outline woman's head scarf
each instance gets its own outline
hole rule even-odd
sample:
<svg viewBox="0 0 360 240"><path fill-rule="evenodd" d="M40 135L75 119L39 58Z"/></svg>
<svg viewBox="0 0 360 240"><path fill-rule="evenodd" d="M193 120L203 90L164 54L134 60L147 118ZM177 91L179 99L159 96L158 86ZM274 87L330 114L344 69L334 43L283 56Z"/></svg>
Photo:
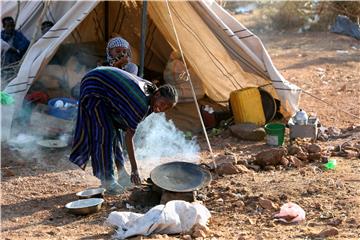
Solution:
<svg viewBox="0 0 360 240"><path fill-rule="evenodd" d="M110 62L114 59L113 58L110 54L110 50L113 48L118 47L120 47L128 49L130 59L132 55L131 52L130 45L126 40L121 37L116 37L111 39L110 39L107 45L106 51L107 57L107 61Z"/></svg>

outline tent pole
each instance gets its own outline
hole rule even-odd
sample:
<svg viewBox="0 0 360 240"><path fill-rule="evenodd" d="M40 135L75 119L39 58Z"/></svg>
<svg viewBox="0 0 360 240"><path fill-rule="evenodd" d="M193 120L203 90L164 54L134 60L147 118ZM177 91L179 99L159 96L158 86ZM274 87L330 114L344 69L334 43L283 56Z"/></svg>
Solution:
<svg viewBox="0 0 360 240"><path fill-rule="evenodd" d="M140 58L139 76L142 78L144 74L144 68L145 50L146 31L147 23L147 1L143 1L142 6L143 6L142 10L141 23L141 33Z"/></svg>
<svg viewBox="0 0 360 240"><path fill-rule="evenodd" d="M106 1L104 3L104 10L105 16L104 20L105 30L104 35L105 33L105 41L108 42L109 38L109 3L110 2Z"/></svg>
<svg viewBox="0 0 360 240"><path fill-rule="evenodd" d="M211 154L211 157L214 157L212 149L206 130L206 128L202 119L200 110L199 105L197 101L196 94L193 85L190 75L184 56L182 49L177 33L173 19L170 9L169 3L168 0L166 0L166 2L171 21L176 39L179 49L181 54L182 60L185 66L187 76L187 80L189 83L191 87L191 90L192 94L195 104L198 114L202 127L208 146L209 150ZM217 166L215 158L213 160L213 162L215 167L215 172L217 168Z"/></svg>

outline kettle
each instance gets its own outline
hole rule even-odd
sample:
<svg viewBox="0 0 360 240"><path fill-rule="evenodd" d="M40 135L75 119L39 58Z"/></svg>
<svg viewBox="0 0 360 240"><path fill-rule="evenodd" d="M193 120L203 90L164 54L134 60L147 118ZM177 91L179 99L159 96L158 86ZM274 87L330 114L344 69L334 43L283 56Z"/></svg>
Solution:
<svg viewBox="0 0 360 240"><path fill-rule="evenodd" d="M300 110L296 112L296 113L293 117L294 123L298 125L306 125L308 122L308 116L306 112L301 109Z"/></svg>

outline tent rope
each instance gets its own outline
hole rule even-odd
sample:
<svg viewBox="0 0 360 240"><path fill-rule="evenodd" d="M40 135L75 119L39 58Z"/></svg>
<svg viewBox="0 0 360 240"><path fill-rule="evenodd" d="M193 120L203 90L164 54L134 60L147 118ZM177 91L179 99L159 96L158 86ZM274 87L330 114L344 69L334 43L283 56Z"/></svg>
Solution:
<svg viewBox="0 0 360 240"><path fill-rule="evenodd" d="M174 22L172 14L170 8L168 0L166 0L166 3L171 22L172 26L179 49L181 56L183 62L185 67L187 76L186 77L186 81L188 81L190 83L192 95L196 106L196 109L198 113L202 127L208 146L209 149L212 157L214 156L212 149L206 130L201 114L198 102L196 96L192 81L190 75L184 56L184 55L177 32ZM214 158L214 164L216 170L216 163Z"/></svg>
<svg viewBox="0 0 360 240"><path fill-rule="evenodd" d="M360 117L346 111L333 105L326 101L302 89L302 93L303 92L308 95L328 105L335 109L347 114L355 118L360 119Z"/></svg>

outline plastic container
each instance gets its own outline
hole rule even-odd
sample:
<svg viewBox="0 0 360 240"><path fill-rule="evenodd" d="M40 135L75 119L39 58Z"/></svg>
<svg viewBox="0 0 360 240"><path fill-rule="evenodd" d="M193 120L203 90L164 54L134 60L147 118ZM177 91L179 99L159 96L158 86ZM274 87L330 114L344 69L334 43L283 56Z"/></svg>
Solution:
<svg viewBox="0 0 360 240"><path fill-rule="evenodd" d="M281 123L269 123L265 125L265 130L267 135L266 137L266 141L268 145L275 146L279 146L283 145L284 141L285 131L285 125Z"/></svg>
<svg viewBox="0 0 360 240"><path fill-rule="evenodd" d="M254 87L245 88L231 92L230 97L230 103L234 118L236 123L253 123L259 125L265 125L266 121L263 108L261 96L258 88Z"/></svg>
<svg viewBox="0 0 360 240"><path fill-rule="evenodd" d="M59 118L67 120L71 120L76 116L77 110L77 104L78 104L77 100L72 99L68 98L53 98L48 101L49 111L48 109L48 114L53 116ZM69 106L67 107L59 107L60 105L60 101L64 102L62 106Z"/></svg>
<svg viewBox="0 0 360 240"><path fill-rule="evenodd" d="M327 170L331 170L336 168L336 159L329 159L327 163L324 165L326 171Z"/></svg>

